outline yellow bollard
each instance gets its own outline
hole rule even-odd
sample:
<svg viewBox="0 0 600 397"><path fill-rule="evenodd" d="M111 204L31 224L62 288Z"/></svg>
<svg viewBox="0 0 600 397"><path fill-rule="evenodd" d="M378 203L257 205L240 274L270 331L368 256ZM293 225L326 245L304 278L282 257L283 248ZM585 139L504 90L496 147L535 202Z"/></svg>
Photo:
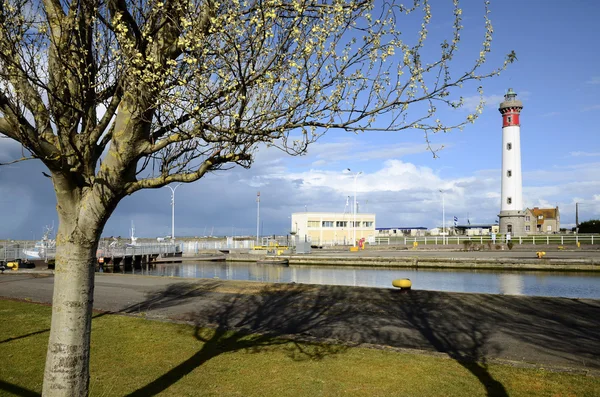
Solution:
<svg viewBox="0 0 600 397"><path fill-rule="evenodd" d="M8 262L6 265L7 268L12 268L12 270L18 270L19 266L19 262L17 261L11 261L13 262Z"/></svg>
<svg viewBox="0 0 600 397"><path fill-rule="evenodd" d="M536 253L537 256L540 260L546 253L542 251L541 251L537 252Z"/></svg>
<svg viewBox="0 0 600 397"><path fill-rule="evenodd" d="M397 279L392 281L392 285L397 288L399 288L403 290L410 290L412 286L411 280L409 279Z"/></svg>
<svg viewBox="0 0 600 397"><path fill-rule="evenodd" d="M581 243L578 241L576 244L579 249L581 244Z"/></svg>
<svg viewBox="0 0 600 397"><path fill-rule="evenodd" d="M413 243L413 247L415 250L418 246L418 242L416 241L414 242Z"/></svg>

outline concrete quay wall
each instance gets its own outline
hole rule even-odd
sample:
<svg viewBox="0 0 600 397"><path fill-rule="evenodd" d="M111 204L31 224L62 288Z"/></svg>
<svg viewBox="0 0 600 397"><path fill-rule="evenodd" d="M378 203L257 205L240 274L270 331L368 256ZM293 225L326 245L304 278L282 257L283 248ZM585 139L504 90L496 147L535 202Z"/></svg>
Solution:
<svg viewBox="0 0 600 397"><path fill-rule="evenodd" d="M354 257L341 255L337 256L303 255L279 256L289 260L290 265L318 265L341 266L378 267L409 268L458 269L518 270L567 271L600 271L600 258L562 259L499 258L466 258L452 257L450 251L447 257L439 257L435 258L414 256L409 257L403 256L358 256ZM226 261L236 261L253 262L266 257L262 255L237 254L226 255Z"/></svg>

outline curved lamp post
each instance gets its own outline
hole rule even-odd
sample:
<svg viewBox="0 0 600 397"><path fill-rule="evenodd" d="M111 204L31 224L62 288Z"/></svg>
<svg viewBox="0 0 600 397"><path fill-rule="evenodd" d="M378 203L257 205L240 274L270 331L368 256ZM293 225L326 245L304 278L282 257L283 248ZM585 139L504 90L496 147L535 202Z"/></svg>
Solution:
<svg viewBox="0 0 600 397"><path fill-rule="evenodd" d="M356 192L356 184L357 178L361 173L362 175L362 171L360 171L354 174L354 194L353 215L353 245L355 248L356 244ZM348 172L352 172L350 168L346 168Z"/></svg>
<svg viewBox="0 0 600 397"><path fill-rule="evenodd" d="M174 242L175 240L175 190L183 183L179 183L173 189L172 187L168 185L164 187L168 187L170 189L172 193L171 197L172 215L172 222L171 241Z"/></svg>

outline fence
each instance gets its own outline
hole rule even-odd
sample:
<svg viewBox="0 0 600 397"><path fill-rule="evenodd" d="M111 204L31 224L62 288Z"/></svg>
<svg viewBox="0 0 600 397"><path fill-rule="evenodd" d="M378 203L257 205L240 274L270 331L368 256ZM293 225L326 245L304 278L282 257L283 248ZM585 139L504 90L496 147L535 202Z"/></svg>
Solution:
<svg viewBox="0 0 600 397"><path fill-rule="evenodd" d="M482 244L492 242L491 236L488 235L484 236L437 236L392 238L388 237L375 237L374 245L388 245L392 244L401 245L411 245L415 242L426 245L457 245L462 244L466 241ZM513 244L554 245L575 245L578 243L585 245L592 245L600 243L600 235L588 234L590 235L532 235L517 237L513 237L511 240ZM506 243L505 236L498 236L495 243Z"/></svg>
<svg viewBox="0 0 600 397"><path fill-rule="evenodd" d="M21 243L4 244L0 249L0 260L6 262L19 259L24 260L28 258L27 254L23 251L37 251L38 247L35 246L36 242L25 242ZM47 249L42 250L41 259L45 259L48 257L53 258L55 254L55 249Z"/></svg>
<svg viewBox="0 0 600 397"><path fill-rule="evenodd" d="M182 252L181 244L177 243L174 244L170 243L160 243L156 244L133 245L116 247L107 246L98 248L97 255L99 257L125 257L130 256L153 255L165 255L174 254Z"/></svg>
<svg viewBox="0 0 600 397"><path fill-rule="evenodd" d="M122 257L129 256L150 255L155 254L164 255L173 254L181 252L181 244L176 244L166 243L129 246L125 245L121 246L110 246L109 244L101 243L98 248L97 257ZM24 243L22 244L16 244L6 245L0 249L0 260L5 262L20 259L33 259L23 251L36 250L35 243ZM39 259L46 260L55 258L56 252L56 248L52 247L41 250Z"/></svg>
<svg viewBox="0 0 600 397"><path fill-rule="evenodd" d="M233 249L252 249L255 244L255 240L235 240L232 238L227 238L227 240L209 241L189 241L182 244L182 250L185 255L197 254L203 250L210 250Z"/></svg>

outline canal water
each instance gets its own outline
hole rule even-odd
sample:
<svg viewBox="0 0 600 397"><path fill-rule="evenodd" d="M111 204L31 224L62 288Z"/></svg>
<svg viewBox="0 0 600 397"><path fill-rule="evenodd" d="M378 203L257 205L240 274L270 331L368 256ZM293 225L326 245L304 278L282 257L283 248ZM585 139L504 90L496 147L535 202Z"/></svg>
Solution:
<svg viewBox="0 0 600 397"><path fill-rule="evenodd" d="M287 266L263 265L252 262L203 262L193 263L188 262L171 264L158 264L134 269L122 267L114 271L123 273L162 276L284 283L294 283L392 288L391 281L398 278L410 278L414 289L457 292L558 297L600 299L600 274L588 272L499 271L477 270L445 270L403 269L352 267L309 266L293 265Z"/></svg>

